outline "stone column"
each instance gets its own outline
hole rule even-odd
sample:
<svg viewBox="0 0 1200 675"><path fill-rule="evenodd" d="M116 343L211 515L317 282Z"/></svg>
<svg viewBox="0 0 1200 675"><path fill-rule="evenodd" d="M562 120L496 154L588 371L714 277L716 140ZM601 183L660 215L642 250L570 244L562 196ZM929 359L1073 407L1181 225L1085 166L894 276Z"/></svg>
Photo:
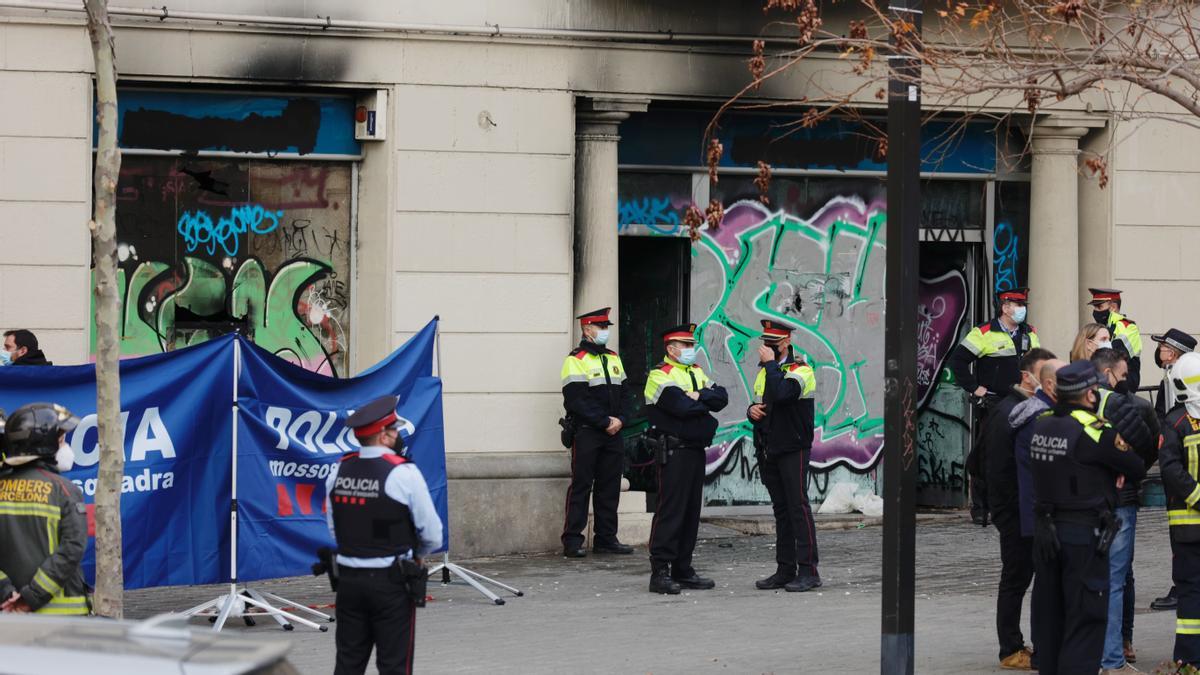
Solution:
<svg viewBox="0 0 1200 675"><path fill-rule="evenodd" d="M606 306L613 306L612 319L616 324L619 292L618 275L618 256L617 149L619 124L633 112L646 111L649 99L579 98L577 102L574 258L574 315ZM613 335L609 348L617 349L618 332Z"/></svg>
<svg viewBox="0 0 1200 675"><path fill-rule="evenodd" d="M1029 256L1030 320L1036 327L1042 344L1066 361L1074 337L1078 330L1081 298L1079 294L1079 238L1078 169L1079 139L1088 131L1086 126L1052 118L1032 127L1032 170Z"/></svg>

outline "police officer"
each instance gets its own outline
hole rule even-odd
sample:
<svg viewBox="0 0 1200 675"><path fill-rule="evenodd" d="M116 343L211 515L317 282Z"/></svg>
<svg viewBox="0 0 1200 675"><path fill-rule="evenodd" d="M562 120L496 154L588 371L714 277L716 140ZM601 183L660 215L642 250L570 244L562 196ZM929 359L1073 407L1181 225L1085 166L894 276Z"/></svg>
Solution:
<svg viewBox="0 0 1200 675"><path fill-rule="evenodd" d="M1110 289L1089 288L1092 297L1088 304L1092 306L1093 317L1097 323L1107 327L1112 337L1113 348L1124 353L1129 361L1128 383L1131 391L1136 391L1140 385L1140 374L1142 341L1138 327L1133 321L1120 313L1122 302L1120 290Z"/></svg>
<svg viewBox="0 0 1200 675"><path fill-rule="evenodd" d="M792 592L803 592L821 586L814 522L807 493L807 481L814 427L816 382L812 367L795 356L790 340L793 327L775 320L762 320L762 345L758 351L760 366L754 385L754 403L748 408L747 415L754 427L754 439L761 479L771 498L776 528L776 573L755 583L756 588L764 590L783 588Z"/></svg>
<svg viewBox="0 0 1200 675"><path fill-rule="evenodd" d="M79 423L65 408L49 403L33 403L18 409L6 420L4 438L4 469L0 474L0 562L0 612L32 612L54 615L86 615L91 611L81 565L87 541L87 527L82 493L78 487L60 475L56 458L67 434Z"/></svg>
<svg viewBox="0 0 1200 675"><path fill-rule="evenodd" d="M1167 497L1168 518L1173 554L1172 573L1177 599L1177 618L1174 660L1188 666L1200 667L1200 462L1196 459L1200 444L1200 354L1190 352L1182 355L1172 369L1183 405L1175 407L1167 416L1163 427L1159 459L1164 489Z"/></svg>
<svg viewBox="0 0 1200 675"><path fill-rule="evenodd" d="M989 322L975 327L966 335L947 360L947 366L952 372L959 386L969 393L982 409L982 414L976 420L978 431L967 460L967 469L970 474L971 512L974 523L987 525L987 505L983 450L981 434L988 410L1021 381L1019 364L1024 353L1040 346L1036 330L1026 323L1029 288L1016 288L999 293L1000 314Z"/></svg>
<svg viewBox="0 0 1200 675"><path fill-rule="evenodd" d="M663 444L658 467L659 489L650 540L650 550L652 573L648 591L663 594L680 594L681 588L710 589L716 585L712 580L698 576L691 562L698 532L705 468L705 451L712 441L718 426L714 413L723 409L728 403L726 389L714 383L696 364L695 324L685 324L669 329L662 334L666 352L666 357L649 372L644 392L648 420L654 432Z"/></svg>
<svg viewBox="0 0 1200 675"><path fill-rule="evenodd" d="M346 425L352 429L362 448L357 452L347 453L333 469L327 480L326 510L329 527L338 545L336 561L340 573L337 592L336 675L362 674L365 670L374 647L379 673L408 673L412 670L416 603L425 599L415 597L408 587L427 574L419 558L442 545L442 524L420 469L403 455L404 445L399 436L403 420L396 414L397 396L385 396L368 403L348 418Z"/></svg>
<svg viewBox="0 0 1200 675"><path fill-rule="evenodd" d="M1158 344L1155 354L1155 364L1164 371L1163 378L1159 384L1157 393L1155 397L1155 408L1160 418L1165 418L1166 414L1176 405L1175 394L1171 374L1173 366L1183 354L1194 352L1198 340L1178 328L1171 328L1166 333L1159 335L1151 335L1151 339Z"/></svg>
<svg viewBox="0 0 1200 675"><path fill-rule="evenodd" d="M572 475L567 494L563 531L561 537L564 555L569 558L586 557L583 531L587 524L589 496L592 496L594 517L593 551L598 553L631 554L633 549L617 540L618 520L617 512L624 456L623 441L620 433L626 420L623 410L623 384L627 374L617 353L605 347L610 337L610 308L606 307L579 316L582 338L579 347L566 356L561 371L563 400L569 424L575 431L572 453Z"/></svg>
<svg viewBox="0 0 1200 675"><path fill-rule="evenodd" d="M1165 419L1166 415L1178 404L1174 387L1172 374L1173 366L1183 354L1194 352L1197 342L1195 338L1179 329L1171 328L1164 334L1150 336L1159 345L1155 353L1155 361L1157 366L1164 371L1163 378L1159 384L1155 400L1155 409L1161 421ZM1173 610L1177 608L1177 592L1173 586L1165 596L1159 597L1151 601L1150 608L1156 610Z"/></svg>
<svg viewBox="0 0 1200 675"><path fill-rule="evenodd" d="M1113 511L1117 498L1117 486L1127 480L1140 480L1146 473L1142 458L1127 448L1153 444L1149 429L1143 426L1127 440L1094 414L1101 398L1096 390L1100 376L1089 361L1077 361L1057 371L1057 402L1052 413L1035 420L1030 445L1030 458L1037 513L1034 538L1035 579L1032 610L1035 617L1034 638L1039 654L1039 673L1097 673L1104 645L1109 581L1108 546L1118 527Z"/></svg>

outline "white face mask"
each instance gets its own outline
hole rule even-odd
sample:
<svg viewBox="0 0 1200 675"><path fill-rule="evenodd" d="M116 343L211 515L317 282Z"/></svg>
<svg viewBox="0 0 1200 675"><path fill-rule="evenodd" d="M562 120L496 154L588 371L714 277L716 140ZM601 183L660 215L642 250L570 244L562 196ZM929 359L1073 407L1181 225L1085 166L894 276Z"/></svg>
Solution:
<svg viewBox="0 0 1200 675"><path fill-rule="evenodd" d="M592 340L596 345L603 346L607 344L610 336L610 329L604 328L597 331L597 333L593 336Z"/></svg>
<svg viewBox="0 0 1200 675"><path fill-rule="evenodd" d="M1012 318L1016 323L1020 324L1025 322L1027 315L1027 307L1023 306L1018 306L1013 310Z"/></svg>
<svg viewBox="0 0 1200 675"><path fill-rule="evenodd" d="M55 455L55 460L56 466L59 472L65 472L70 470L74 464L75 455L71 446L65 443L60 445Z"/></svg>
<svg viewBox="0 0 1200 675"><path fill-rule="evenodd" d="M0 349L0 367L11 365L12 359L11 355L8 351Z"/></svg>
<svg viewBox="0 0 1200 675"><path fill-rule="evenodd" d="M685 347L680 350L678 359L679 363L689 366L695 362L696 358L696 347Z"/></svg>
<svg viewBox="0 0 1200 675"><path fill-rule="evenodd" d="M1111 349L1113 343L1109 340L1102 341L1096 341L1097 349Z"/></svg>

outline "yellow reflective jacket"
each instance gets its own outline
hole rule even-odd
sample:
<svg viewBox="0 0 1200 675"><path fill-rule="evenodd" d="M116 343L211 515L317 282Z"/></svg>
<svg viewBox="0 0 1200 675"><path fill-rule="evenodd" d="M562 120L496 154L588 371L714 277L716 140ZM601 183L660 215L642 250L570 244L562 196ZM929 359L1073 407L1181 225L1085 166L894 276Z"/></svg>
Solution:
<svg viewBox="0 0 1200 675"><path fill-rule="evenodd" d="M668 357L648 373L644 394L648 421L651 426L679 439L688 447L705 448L710 444L718 426L718 421L712 413L722 410L728 404L728 395L724 388L711 381L700 367L695 365L686 366ZM687 396L687 392L699 392L698 400L694 400Z"/></svg>
<svg viewBox="0 0 1200 675"><path fill-rule="evenodd" d="M1200 472L1200 420L1189 416L1184 406L1173 409L1167 416L1161 430L1159 454L1159 462L1164 488L1167 498L1168 521L1176 541L1191 543L1200 542Z"/></svg>
<svg viewBox="0 0 1200 675"><path fill-rule="evenodd" d="M756 440L761 438L767 453L771 455L810 449L814 440L816 380L814 370L806 363L789 360L782 363L772 361L761 367L756 377L754 388L754 403L766 404L767 418L752 423L760 433L756 435Z"/></svg>
<svg viewBox="0 0 1200 675"><path fill-rule="evenodd" d="M987 323L972 328L951 354L947 364L960 387L971 393L980 386L997 395L1005 395L1012 386L1020 383L1019 362L1024 353L1041 345L1035 328L1027 324L1018 325L1016 340L1005 329L997 318ZM970 371L974 364L974 374Z"/></svg>
<svg viewBox="0 0 1200 675"><path fill-rule="evenodd" d="M627 375L618 353L585 340L565 358L561 371L562 389L565 410L577 423L601 430L607 429L610 417L616 417L624 423L627 419L623 411L623 385Z"/></svg>

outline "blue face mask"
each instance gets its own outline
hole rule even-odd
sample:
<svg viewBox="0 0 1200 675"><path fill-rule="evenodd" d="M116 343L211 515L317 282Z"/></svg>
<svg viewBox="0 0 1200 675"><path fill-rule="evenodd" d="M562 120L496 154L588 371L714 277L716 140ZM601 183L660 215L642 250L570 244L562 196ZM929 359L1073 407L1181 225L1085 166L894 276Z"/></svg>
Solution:
<svg viewBox="0 0 1200 675"><path fill-rule="evenodd" d="M0 349L0 367L5 366L11 365L12 360L9 352L5 350Z"/></svg>
<svg viewBox="0 0 1200 675"><path fill-rule="evenodd" d="M679 363L689 366L695 363L697 353L695 347L686 347L681 349L678 359Z"/></svg>
<svg viewBox="0 0 1200 675"><path fill-rule="evenodd" d="M600 346L606 345L610 336L610 330L606 328L599 330L592 339L593 343Z"/></svg>
<svg viewBox="0 0 1200 675"><path fill-rule="evenodd" d="M1018 306L1014 311L1012 318L1019 324L1025 322L1027 315L1027 307L1023 306Z"/></svg>

